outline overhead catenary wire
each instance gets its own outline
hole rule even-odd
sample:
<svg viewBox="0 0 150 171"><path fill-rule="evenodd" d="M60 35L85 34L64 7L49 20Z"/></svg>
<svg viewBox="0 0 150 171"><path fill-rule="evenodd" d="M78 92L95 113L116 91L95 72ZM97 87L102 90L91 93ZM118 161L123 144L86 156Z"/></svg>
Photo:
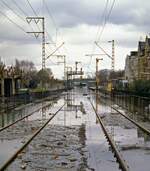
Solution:
<svg viewBox="0 0 150 171"><path fill-rule="evenodd" d="M33 12L34 15L38 17L38 15L36 11L34 9L30 1L28 0L26 0L29 6ZM45 30L45 31L48 37L51 41L53 43L54 43L52 38L46 29ZM40 30L39 26L37 24L38 29Z"/></svg>
<svg viewBox="0 0 150 171"><path fill-rule="evenodd" d="M103 24L102 25L104 25L106 21L107 7L108 9L109 0L106 0L105 5L103 12L101 16L101 21L99 21ZM98 25L98 27L95 39L93 40L96 40L98 35L99 35L99 33L101 30L101 25L98 24L97 27Z"/></svg>
<svg viewBox="0 0 150 171"><path fill-rule="evenodd" d="M109 2L109 0L106 0L103 12L102 13L100 21L102 24L105 22L106 18L107 9ZM97 24L97 30L96 35L94 41L97 39L97 35L98 36L100 31L101 25ZM90 69L91 64L92 60L92 56L91 55L88 67ZM92 53L90 54L93 54L95 50L95 44L93 44Z"/></svg>
<svg viewBox="0 0 150 171"><path fill-rule="evenodd" d="M109 11L107 16L105 20L105 22L100 33L98 37L98 41L100 41L101 38L104 31L106 25L111 15L113 8L115 4L115 0L113 0L112 4Z"/></svg>
<svg viewBox="0 0 150 171"><path fill-rule="evenodd" d="M13 13L17 16L24 22L26 23L25 17L24 19L23 16L22 16L15 11L14 12L13 8L10 7L7 3L2 0L1 1L2 4L3 2L3 5L7 7L11 12L12 10L12 14ZM25 31L24 27L20 26L21 25L17 23L7 15L5 14L1 11L0 11L3 16L4 16L12 23L24 32L26 33L26 29ZM16 4L14 5L17 5L17 8L18 6L20 10L24 13L26 12L23 12L23 9L22 11L21 6L20 8L15 0L12 1Z"/></svg>
<svg viewBox="0 0 150 171"><path fill-rule="evenodd" d="M14 25L26 34L26 30L21 26L14 21L9 17L1 11L0 12L6 19L7 17L7 21L8 20Z"/></svg>
<svg viewBox="0 0 150 171"><path fill-rule="evenodd" d="M25 22L25 19L19 14L15 11L13 10L14 9L9 6L11 5L8 5L5 1L1 0L0 2L10 10L19 18L24 22Z"/></svg>
<svg viewBox="0 0 150 171"><path fill-rule="evenodd" d="M36 12L32 6L29 0L26 0L28 4L32 10L35 16L38 16Z"/></svg>
<svg viewBox="0 0 150 171"><path fill-rule="evenodd" d="M25 16L26 18L28 15L18 4L15 0L12 0L17 7ZM27 0L28 3L31 9L33 10L34 14L36 14L36 12L29 1ZM29 25L31 28L33 32L34 30L29 22ZM40 30L39 26L36 24L39 30Z"/></svg>
<svg viewBox="0 0 150 171"><path fill-rule="evenodd" d="M110 17L115 4L115 0L113 0L113 2L112 2L111 6L108 12L107 15L105 15L104 23L103 26L102 26L101 31L98 31L97 33L99 32L99 35L97 35L98 38L97 38L97 41L100 41L101 40L102 35L105 29L106 25ZM108 4L107 3L109 3L107 2L108 0L106 1L106 5L105 8L107 10L108 7ZM89 67L91 66L92 57L90 61L90 64ZM93 52L94 53L94 51ZM107 7L107 8L106 8Z"/></svg>
<svg viewBox="0 0 150 171"><path fill-rule="evenodd" d="M18 23L13 20L15 19L10 19L12 18L3 12L1 10L0 13L2 15L10 22L15 26L22 31L27 35L28 35L33 38L33 37L31 34L27 34L27 33L24 27L19 24ZM26 21L24 17L21 15L17 13L19 12L17 12L11 7L6 3L6 0L5 2L2 0L1 1L2 5L6 7L14 14L18 17L24 22L26 23ZM18 5L18 3L14 0L13 1L13 2L17 7L23 14L24 16L25 14L25 17L29 15ZM50 58L49 60L53 65L57 65L58 64L54 63ZM34 30L30 24L28 25L30 26L32 30ZM37 38L36 40L39 42L39 41ZM28 2L30 3L29 0Z"/></svg>
<svg viewBox="0 0 150 171"><path fill-rule="evenodd" d="M54 26L55 26L56 30L56 42L57 44L57 38L60 34L60 38L63 43L64 41L62 35L60 31L60 29L58 25L57 25L53 15L52 14L50 8L47 4L48 3L44 0L43 1L43 7L44 5L46 9L49 17L50 17L52 21ZM68 53L68 51L66 47L66 46L61 47L63 48L66 53ZM54 43L55 47L56 47L56 43L55 45Z"/></svg>
<svg viewBox="0 0 150 171"><path fill-rule="evenodd" d="M16 1L17 0L12 0L12 1L21 12L26 16L28 16L28 15L20 6Z"/></svg>
<svg viewBox="0 0 150 171"><path fill-rule="evenodd" d="M34 9L32 5L29 0L26 0L29 6L33 12L34 15L38 17L37 13ZM53 41L49 33L46 31L46 33L49 38L52 42L53 44ZM57 65L50 59L49 59L51 62L52 63L55 65ZM38 23L37 25L37 26L40 31L39 25L38 27Z"/></svg>
<svg viewBox="0 0 150 171"><path fill-rule="evenodd" d="M26 30L23 28L25 27L23 27L12 19L7 15L1 11L0 10L1 15L2 15L9 21L19 29L25 33L27 35L28 35L33 38L33 36L29 34L27 34ZM53 63L55 66L56 64L50 60L52 64ZM10 8L10 10L11 10L11 9ZM13 12L13 11L12 10L12 12ZM32 29L33 29L33 28L32 27Z"/></svg>
<svg viewBox="0 0 150 171"><path fill-rule="evenodd" d="M57 30L57 26L53 16L50 11L45 0L43 0L43 4L44 4L49 16L51 19L53 23L53 24L56 28Z"/></svg>
<svg viewBox="0 0 150 171"><path fill-rule="evenodd" d="M32 10L35 16L38 16L37 12L35 11L32 5L29 0L25 0L29 3L28 4ZM46 29L46 33L49 38L50 39L52 43L54 43L52 38Z"/></svg>
<svg viewBox="0 0 150 171"><path fill-rule="evenodd" d="M22 9L20 5L18 5L18 3L14 0L11 1L15 4L15 5L23 14L24 16L25 14L25 18L17 12L11 7L7 4L7 1L3 2L5 1L1 0L2 5L4 5L6 7L13 13L18 17L24 22L26 23L26 19L25 21L26 16L27 16L29 15L25 12L26 11ZM25 28L16 22L7 15L5 13L1 12L2 15L6 18L17 27L26 34L26 32ZM36 11L34 9L31 4L29 0L27 0L27 2L30 7L35 15L37 15ZM51 37L48 32L46 32L49 37L51 41L53 41ZM55 65L57 64L55 63L50 59L49 59L51 62L52 63ZM28 25L30 26L32 30L34 30L31 24ZM38 24L37 27L39 27ZM34 37L31 35L30 35L30 36Z"/></svg>

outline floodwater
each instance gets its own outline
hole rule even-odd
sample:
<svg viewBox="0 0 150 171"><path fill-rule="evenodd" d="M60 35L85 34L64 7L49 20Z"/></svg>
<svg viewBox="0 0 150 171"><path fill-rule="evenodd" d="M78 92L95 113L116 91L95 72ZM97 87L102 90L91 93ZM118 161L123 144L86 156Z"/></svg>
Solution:
<svg viewBox="0 0 150 171"><path fill-rule="evenodd" d="M85 88L76 88L68 92L63 93L60 99L56 102L42 110L40 110L26 119L20 122L9 129L5 131L0 133L0 165L2 165L9 157L12 154L17 150L19 146L25 142L33 133L65 103L65 105L63 108L54 118L49 124L49 126L55 126L49 131L47 127L48 132L56 130L60 134L61 131L66 131L72 127L77 129L84 126L85 128L85 138L83 135L85 143L84 156L86 159L84 170L91 171L97 171L101 170L110 171L118 171L119 169L113 154L111 151L107 141L100 126L97 121L95 114L89 100L90 99L96 107L99 115L103 118L104 123L112 136L121 152L123 158L129 166L130 170L135 171L149 171L150 169L149 165L150 157L150 138L142 132L135 126L112 110L108 105L105 105L101 102L96 100L94 93L89 91ZM25 114L26 112L22 114L15 115L15 119L9 113L9 120L4 118L8 118L8 116L3 116L3 126L5 122L7 124L12 122ZM28 106L26 109L29 114L32 109L32 111L43 105L42 104ZM43 129L43 136L46 135ZM68 147L73 149L73 145ZM87 97L85 92L89 92L88 93ZM72 133L69 135L73 137ZM44 103L48 104L48 101Z"/></svg>
<svg viewBox="0 0 150 171"><path fill-rule="evenodd" d="M78 88L74 90L73 90L68 94L65 96L65 100L67 104L62 112L57 115L51 123L51 124L68 126L73 125L80 125L84 124L86 127L86 147L88 152L87 155L87 161L88 169L91 170L97 171L101 170L110 171L118 171L118 165L115 158L110 150L108 143L99 124L96 123L96 116L94 112L90 103L89 98L92 97L89 93L88 96L84 96L85 92L85 90Z"/></svg>
<svg viewBox="0 0 150 171"><path fill-rule="evenodd" d="M23 108L17 108L16 110L12 111L9 113L4 113L0 115L1 117L1 127L3 127L19 119L24 116L25 116L38 109L39 109L39 110L32 115L28 117L14 125L8 128L1 132L0 133L0 165L2 165L5 161L9 159L9 156L13 155L16 150L33 134L43 123L43 119L44 121L46 116L50 117L49 113L48 113L51 107L54 106L54 102L49 102L45 101L44 103L32 104L28 105ZM41 108L43 106L48 105L49 103L49 106L45 107L43 110L39 108ZM44 112L44 117L43 115Z"/></svg>
<svg viewBox="0 0 150 171"><path fill-rule="evenodd" d="M99 114L103 116L103 120L109 131L116 143L121 152L122 155L126 162L129 166L130 170L135 171L149 171L150 169L149 160L150 162L150 136L145 133L132 123L122 116L116 112L111 109L111 108L107 106L107 110L104 103L100 102L101 100L100 98L99 101ZM127 111L121 110L124 114L127 114ZM135 117L131 116L136 120ZM107 100L104 102L107 103ZM139 122L139 117L138 120Z"/></svg>

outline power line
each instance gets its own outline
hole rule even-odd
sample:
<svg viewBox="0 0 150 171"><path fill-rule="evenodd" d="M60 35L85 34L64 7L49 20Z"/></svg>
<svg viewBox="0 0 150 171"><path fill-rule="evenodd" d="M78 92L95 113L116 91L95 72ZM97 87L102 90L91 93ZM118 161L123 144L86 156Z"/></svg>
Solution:
<svg viewBox="0 0 150 171"><path fill-rule="evenodd" d="M14 9L10 7L7 3L2 0L1 1L3 4L4 5L16 15L24 22L26 23L26 22L22 16L21 16L13 10ZM24 32L26 33L25 29L15 22L9 17L5 14L1 12L2 15L6 17L9 21L15 25ZM13 0L13 1L15 4L16 6L17 4L17 8L18 6L20 10L24 13L26 13L20 8L22 7L19 7L17 3L15 3L17 2ZM30 26L32 30L34 29Z"/></svg>
<svg viewBox="0 0 150 171"><path fill-rule="evenodd" d="M0 12L0 13L5 17L13 24L18 28L24 32L25 34L26 32L26 30L18 24L15 22L9 17L1 11Z"/></svg>
<svg viewBox="0 0 150 171"><path fill-rule="evenodd" d="M103 12L102 13L100 22L102 23L105 23L106 18L106 14L109 1L110 0L106 0ZM100 31L101 26L98 24L97 23L97 27L98 27L96 35L94 41L95 41ZM91 64L92 60L92 56L91 55L88 67L90 69ZM95 44L93 44L92 53L90 54L93 54L95 50ZM103 22L103 20L104 20L104 21ZM103 25L104 25L105 24L103 24Z"/></svg>
<svg viewBox="0 0 150 171"><path fill-rule="evenodd" d="M60 33L59 28L58 27L52 14L45 0L43 0L43 4L44 4L49 16L50 17L52 21L54 26L55 26L56 30L56 39L57 39L58 33ZM68 52L66 51L68 51L64 45L63 48L66 52L67 54ZM61 41L64 42L62 36L63 35L60 35ZM56 46L56 45L55 44L55 46ZM58 32L58 31L59 31L59 32ZM56 41L57 41L57 40L56 40Z"/></svg>
<svg viewBox="0 0 150 171"><path fill-rule="evenodd" d="M56 32L57 31L57 27L54 19L48 7L46 2L44 1L46 0L43 0L43 7L45 4L46 11L47 9L48 14L51 19L53 23L56 28ZM51 39L52 43L54 43L55 44L53 40L52 41L52 37ZM51 36L48 34L50 33L47 33L50 38Z"/></svg>
<svg viewBox="0 0 150 171"><path fill-rule="evenodd" d="M26 34L27 34L26 30L21 26L14 21L9 17L1 11L0 12L6 19L7 17L8 22L9 21L19 29L25 33ZM50 60L52 64L56 65L53 61L49 59ZM12 11L11 7L10 10ZM21 11L21 8L20 9ZM14 11L13 10L13 12L14 12ZM32 27L32 29L33 29L33 28ZM28 35L29 35L29 34L28 33ZM30 34L30 36L31 36L31 35ZM32 35L32 37L33 37L33 36ZM36 40L37 40L37 39L36 38Z"/></svg>
<svg viewBox="0 0 150 171"><path fill-rule="evenodd" d="M1 1L1 3L5 6L10 10L18 17L23 21L25 22L25 19L23 17L13 10L14 9L10 7L7 3L2 0Z"/></svg>
<svg viewBox="0 0 150 171"><path fill-rule="evenodd" d="M107 9L109 2L109 0L106 0L105 6L101 17L101 21L103 24L103 26L106 21L106 15ZM96 40L97 37L100 31L101 26L99 25L98 24L98 28L95 40ZM103 23L103 19L104 17L104 21Z"/></svg>
<svg viewBox="0 0 150 171"><path fill-rule="evenodd" d="M36 12L32 6L29 0L26 0L28 4L32 10L35 16L38 16Z"/></svg>
<svg viewBox="0 0 150 171"><path fill-rule="evenodd" d="M48 7L46 2L44 1L46 0L43 0L43 3L45 6L49 16L51 19L53 23L57 30L57 26L53 16L50 11Z"/></svg>
<svg viewBox="0 0 150 171"><path fill-rule="evenodd" d="M115 0L113 0L113 2L110 9L108 14L105 20L105 22L102 29L98 38L98 40L99 42L102 35L102 33L103 33L108 20L109 20L111 14L114 6L115 4Z"/></svg>
<svg viewBox="0 0 150 171"><path fill-rule="evenodd" d="M36 12L32 6L29 0L26 0L28 4L32 10L34 14L34 15L38 17L37 13ZM50 39L52 41L53 41L51 37L47 31L46 32L46 33ZM51 62L52 63L55 65L55 63L51 61L53 60L49 59ZM38 26L38 25L37 24L37 26ZM46 30L46 29L45 28L45 30Z"/></svg>
<svg viewBox="0 0 150 171"><path fill-rule="evenodd" d="M103 26L100 33L98 37L98 40L99 42L103 33L108 20L109 20L111 14L114 6L115 4L115 0L113 0L112 4L109 11L107 16L105 18ZM105 9L108 9L106 7L108 6L108 2L106 2L106 6ZM91 65L92 57L91 57L90 61L90 65L89 66ZM107 1L108 1L109 0L107 0ZM104 11L105 13L105 10Z"/></svg>
<svg viewBox="0 0 150 171"><path fill-rule="evenodd" d="M32 11L33 11L34 15L38 17L37 13L34 9L32 5L29 0L26 0ZM53 44L53 40L49 33L48 33L46 29L46 33L49 38ZM39 26L37 25L39 30L40 30Z"/></svg>
<svg viewBox="0 0 150 171"><path fill-rule="evenodd" d="M19 6L21 5L17 5L19 4L14 0L12 0L13 2L22 13L26 16L28 16L28 14Z"/></svg>

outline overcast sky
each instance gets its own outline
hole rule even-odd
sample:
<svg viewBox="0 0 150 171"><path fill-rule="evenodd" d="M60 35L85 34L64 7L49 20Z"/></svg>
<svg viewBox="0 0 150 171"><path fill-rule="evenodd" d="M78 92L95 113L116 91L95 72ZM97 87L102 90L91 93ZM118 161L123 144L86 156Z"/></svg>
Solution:
<svg viewBox="0 0 150 171"><path fill-rule="evenodd" d="M36 0L29 0L33 8L36 12L38 16L44 16L46 24L46 42L55 42L58 47L64 40L65 44L56 54L66 55L67 59L67 63L69 66L74 65L75 61L81 61L84 71L89 72L95 72L95 57L91 58L84 55L93 53L98 54L102 53L94 44L99 38L99 43L111 56L111 45L108 41L115 39L115 69L124 69L126 55L130 53L131 50L137 50L137 45L139 40L144 40L145 36L149 34L150 22L149 23L150 13L150 1L144 0L117 0L115 1L109 20L107 17L111 7L113 0ZM28 24L26 21L26 16L35 16L27 0L0 0L0 55L3 61L8 65L14 64L14 58L32 60L40 70L41 66L41 38L35 39L35 37L24 32L28 31L38 31L41 27L41 23L39 23L39 28L33 23ZM57 61L56 57L52 57L46 61L46 66L52 68L54 75L60 78L63 76L63 65L56 66ZM99 67L102 69L111 67L111 61L105 56L102 57L104 58ZM52 53L55 48L53 44L50 44L46 46L47 56ZM105 15L108 20L100 37L100 34L104 24ZM16 24L12 23L13 20Z"/></svg>

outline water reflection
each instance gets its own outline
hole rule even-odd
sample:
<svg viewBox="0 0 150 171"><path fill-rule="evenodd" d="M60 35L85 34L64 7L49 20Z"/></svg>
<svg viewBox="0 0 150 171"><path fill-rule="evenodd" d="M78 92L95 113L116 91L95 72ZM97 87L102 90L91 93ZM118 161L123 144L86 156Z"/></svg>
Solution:
<svg viewBox="0 0 150 171"><path fill-rule="evenodd" d="M77 96L78 95L74 93L72 92L73 93L67 92L67 94L64 99L66 103L66 107L64 108L64 112L67 111L67 112L70 111L70 112L73 111L76 113L75 117L78 118L79 116L78 117L78 112L79 110L82 114L86 114L83 102L76 98Z"/></svg>
<svg viewBox="0 0 150 171"><path fill-rule="evenodd" d="M34 114L34 116L37 112L38 113L37 109L38 111L38 108L40 113L41 111L43 120L47 119L46 118L46 111L50 109L48 108L51 108L54 103L56 103L55 101L53 102L45 101L40 103L27 105L26 106L22 106L17 108L12 111L8 112L1 112L0 115L0 128L5 127L5 126L10 124L23 117L28 115L33 112L36 111ZM42 110L40 110L41 106L42 108ZM46 106L47 105L49 106ZM45 106L47 107L44 107ZM41 116L40 117L41 119Z"/></svg>
<svg viewBox="0 0 150 171"><path fill-rule="evenodd" d="M25 111L23 110L19 111L21 112L17 111L10 112L4 113L5 112L1 113L0 114L0 127L3 127L17 120L18 119L19 119L24 115Z"/></svg>
<svg viewBox="0 0 150 171"><path fill-rule="evenodd" d="M93 102L94 100L96 106L98 105L97 109L99 114L100 114L103 121L112 137L115 141L117 145L120 149L124 159L126 160L129 165L131 170L135 171L139 171L143 170L145 171L149 171L149 166L148 166L150 159L150 136L145 133L139 128L122 116L116 112L111 109L107 104L111 104L112 102L99 96L97 97L99 98L95 98L96 95L93 95ZM142 117L136 116L138 115L130 115L134 120L143 121ZM127 112L122 110L122 112L123 112L127 114Z"/></svg>

